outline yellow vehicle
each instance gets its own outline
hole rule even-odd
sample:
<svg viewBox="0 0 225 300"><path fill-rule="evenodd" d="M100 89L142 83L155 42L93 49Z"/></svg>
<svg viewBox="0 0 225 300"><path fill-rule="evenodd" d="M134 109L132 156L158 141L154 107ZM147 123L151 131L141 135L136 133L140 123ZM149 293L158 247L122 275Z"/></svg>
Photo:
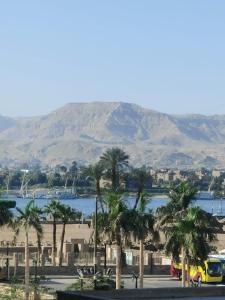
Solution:
<svg viewBox="0 0 225 300"><path fill-rule="evenodd" d="M190 277L195 281L199 281L207 283L218 282L222 282L223 278L222 269L222 265L220 260L215 258L208 258L205 262L204 260L204 265L201 266L201 265L196 266L192 265L190 267Z"/></svg>
<svg viewBox="0 0 225 300"><path fill-rule="evenodd" d="M205 260L203 265L200 264L196 266L194 265L190 265L190 279L194 281L198 281L206 283L215 283L222 282L223 278L222 269L222 264L220 260L216 258L207 258L209 259ZM181 277L181 273L182 265L181 263L172 263L171 266L171 274L172 276ZM187 270L187 265L186 268Z"/></svg>

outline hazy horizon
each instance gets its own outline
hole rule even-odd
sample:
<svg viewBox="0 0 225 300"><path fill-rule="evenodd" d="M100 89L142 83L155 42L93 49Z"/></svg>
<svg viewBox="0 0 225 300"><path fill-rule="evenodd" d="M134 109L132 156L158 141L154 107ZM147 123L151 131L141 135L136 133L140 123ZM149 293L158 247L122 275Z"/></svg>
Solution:
<svg viewBox="0 0 225 300"><path fill-rule="evenodd" d="M7 115L0 112L0 116L12 118L29 118L38 117L42 116L47 115L59 109L60 109L66 105L73 104L82 104L101 103L117 103L134 104L139 106L145 109L147 109L161 113L167 114L172 116L199 115L206 116L208 117L217 115L220 116L225 115L225 111L224 113L206 114L193 112L191 113L171 113L163 111L158 110L153 107L147 107L146 105L142 105L134 102L124 101L109 100L104 101L92 100L94 101L72 102L68 102L56 107L49 111L47 111L43 113L26 115L21 114L13 115Z"/></svg>

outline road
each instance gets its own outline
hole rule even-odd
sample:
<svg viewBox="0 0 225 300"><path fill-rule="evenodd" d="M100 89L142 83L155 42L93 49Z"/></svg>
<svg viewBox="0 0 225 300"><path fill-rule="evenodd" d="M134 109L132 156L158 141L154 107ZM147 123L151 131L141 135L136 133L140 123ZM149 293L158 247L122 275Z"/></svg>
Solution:
<svg viewBox="0 0 225 300"><path fill-rule="evenodd" d="M181 287L181 281L174 279L167 275L163 276L149 276L144 278L144 287L147 288L158 288L177 287ZM64 290L68 288L71 284L75 282L75 280L79 278L78 277L72 276L54 276L50 277L47 277L49 281L43 281L41 284L47 287L51 288L55 290ZM124 288L128 289L132 289L135 288L135 280L132 280L131 276L123 276ZM217 285L220 286L225 286L225 285L221 284ZM207 286L205 283L202 287ZM210 300L210 297L206 299Z"/></svg>

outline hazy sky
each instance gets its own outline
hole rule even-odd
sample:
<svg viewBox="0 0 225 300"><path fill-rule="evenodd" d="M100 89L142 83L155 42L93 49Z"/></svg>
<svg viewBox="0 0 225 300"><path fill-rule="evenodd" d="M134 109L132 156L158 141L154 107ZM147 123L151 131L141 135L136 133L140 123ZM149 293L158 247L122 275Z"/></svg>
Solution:
<svg viewBox="0 0 225 300"><path fill-rule="evenodd" d="M68 102L109 101L119 101L132 102L164 112L173 113L182 113L225 114L225 0L91 0L40 0L36 1L12 0L0 2L0 114L14 116L43 114L59 107Z"/></svg>

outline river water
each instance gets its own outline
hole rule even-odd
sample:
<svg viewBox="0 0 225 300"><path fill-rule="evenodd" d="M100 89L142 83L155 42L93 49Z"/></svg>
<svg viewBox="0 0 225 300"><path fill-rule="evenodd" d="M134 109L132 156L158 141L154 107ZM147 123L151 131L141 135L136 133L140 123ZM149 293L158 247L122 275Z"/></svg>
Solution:
<svg viewBox="0 0 225 300"><path fill-rule="evenodd" d="M74 208L82 212L86 216L90 216L94 212L95 208L95 198L79 198L75 199L62 199L61 202ZM214 199L212 200L195 200L192 202L192 206L199 206L206 211L213 214L217 215L221 215L225 216L225 199ZM159 207L167 203L168 199L164 198L160 198L151 198L147 206L149 208L154 210ZM52 200L49 199L34 199L35 203L38 207L42 208L46 205ZM16 198L17 207L24 208L31 199ZM127 201L128 205L132 206L134 202L134 198L128 196Z"/></svg>

